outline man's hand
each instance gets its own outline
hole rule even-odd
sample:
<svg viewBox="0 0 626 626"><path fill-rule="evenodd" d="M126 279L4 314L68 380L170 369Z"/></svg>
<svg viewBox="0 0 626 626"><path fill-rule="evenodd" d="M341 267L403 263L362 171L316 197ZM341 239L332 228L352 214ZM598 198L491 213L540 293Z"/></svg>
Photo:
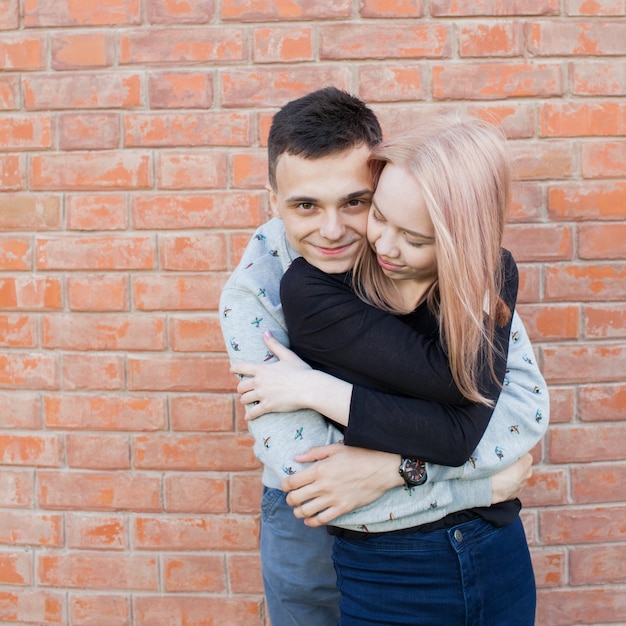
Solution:
<svg viewBox="0 0 626 626"><path fill-rule="evenodd" d="M399 455L348 446L339 443L326 446L312 448L306 453L295 457L298 462L317 462L305 469L284 479L281 484L281 489L288 492L287 501L294 509L295 517L305 518L305 524L314 527L327 524L338 517L376 500L390 489L405 484L397 471L401 460Z"/></svg>
<svg viewBox="0 0 626 626"><path fill-rule="evenodd" d="M531 454L527 453L512 465L498 473L492 476L492 504L503 502L517 497L525 486L532 475L532 468L533 458Z"/></svg>

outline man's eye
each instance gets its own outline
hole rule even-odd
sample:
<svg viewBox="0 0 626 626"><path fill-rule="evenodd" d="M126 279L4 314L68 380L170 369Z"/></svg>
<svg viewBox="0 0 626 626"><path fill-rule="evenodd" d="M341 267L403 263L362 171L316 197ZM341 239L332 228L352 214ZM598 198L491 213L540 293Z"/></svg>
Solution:
<svg viewBox="0 0 626 626"><path fill-rule="evenodd" d="M306 210L310 210L314 208L314 205L311 203L302 203L297 206L300 208Z"/></svg>

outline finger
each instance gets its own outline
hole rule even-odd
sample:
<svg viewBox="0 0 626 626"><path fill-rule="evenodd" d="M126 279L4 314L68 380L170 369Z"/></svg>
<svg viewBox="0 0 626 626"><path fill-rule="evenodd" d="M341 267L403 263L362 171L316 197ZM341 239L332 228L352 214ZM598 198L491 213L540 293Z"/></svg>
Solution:
<svg viewBox="0 0 626 626"><path fill-rule="evenodd" d="M323 526L328 524L340 516L341 513L337 512L334 507L330 507L321 511L317 515L306 518L304 520L305 525L312 527L316 527Z"/></svg>
<svg viewBox="0 0 626 626"><path fill-rule="evenodd" d="M254 388L254 378L246 378L238 383L237 388L237 392L242 395L253 390Z"/></svg>
<svg viewBox="0 0 626 626"><path fill-rule="evenodd" d="M314 482L316 478L315 467L308 467L284 478L281 483L281 490L287 492L292 492Z"/></svg>
<svg viewBox="0 0 626 626"><path fill-rule="evenodd" d="M294 508L294 514L296 517L305 519L316 515L327 508L328 504L321 498L314 498L305 502L300 506Z"/></svg>
<svg viewBox="0 0 626 626"><path fill-rule="evenodd" d="M266 331L263 335L263 339L267 348L280 360L288 359L292 353L289 349L284 346L274 337L270 331Z"/></svg>
<svg viewBox="0 0 626 626"><path fill-rule="evenodd" d="M294 508L301 506L306 503L320 497L320 492L316 489L315 482L290 492L289 493L286 498L287 503Z"/></svg>
<svg viewBox="0 0 626 626"><path fill-rule="evenodd" d="M331 456L341 449L342 443L329 444L331 445L314 447L303 453L294 456L294 459L301 463L308 462L312 462L325 459Z"/></svg>
<svg viewBox="0 0 626 626"><path fill-rule="evenodd" d="M258 365L250 363L233 363L230 368L230 372L239 376L254 376L256 373Z"/></svg>

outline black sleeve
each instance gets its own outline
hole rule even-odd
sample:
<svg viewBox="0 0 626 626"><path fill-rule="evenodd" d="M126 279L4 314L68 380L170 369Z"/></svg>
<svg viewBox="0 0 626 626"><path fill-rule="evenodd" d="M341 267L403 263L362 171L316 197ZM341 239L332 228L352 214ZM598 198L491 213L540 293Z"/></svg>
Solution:
<svg viewBox="0 0 626 626"><path fill-rule="evenodd" d="M428 334L417 332L398 317L379 310L362 302L353 292L347 275L327 275L300 258L294 261L282 279L281 298L292 349L302 358L313 366L350 382L391 392L400 393L444 403L469 404L456 387L435 324Z"/></svg>
<svg viewBox="0 0 626 626"><path fill-rule="evenodd" d="M346 444L422 458L439 464L453 466L465 462L482 437L493 411L490 407L467 402L452 383L447 359L439 342L437 330L426 335L417 333L397 318L362 303L353 293L345 276L329 276L310 266L303 260L297 260L286 274L281 287L281 296L293 350L316 367L354 384L349 423L345 436ZM509 308L514 310L518 283L517 269L510 253L504 251L503 256L505 275L502 296ZM497 328L495 369L501 383L505 374L510 324ZM485 369L479 387L488 398L497 399L501 388ZM391 395L392 391L420 397L414 398ZM429 397L434 388L438 391Z"/></svg>
<svg viewBox="0 0 626 626"><path fill-rule="evenodd" d="M382 393L362 386L355 386L353 390L348 427L345 432L345 442L349 445L396 453L448 466L459 466L467 460L482 437L493 412L493 408L477 403L466 406L456 406L444 405L413 398L400 397ZM494 366L498 382L494 380L488 368L482 367L479 388L485 396L497 402L506 370L511 320L504 326L496 325ZM514 260L508 251L503 251L504 281L501 295L512 313L516 302L518 283L518 273Z"/></svg>

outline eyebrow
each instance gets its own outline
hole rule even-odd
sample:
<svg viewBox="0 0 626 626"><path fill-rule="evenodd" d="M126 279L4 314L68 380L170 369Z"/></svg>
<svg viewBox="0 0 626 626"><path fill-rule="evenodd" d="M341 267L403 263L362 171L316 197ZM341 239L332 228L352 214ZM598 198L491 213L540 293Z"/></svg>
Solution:
<svg viewBox="0 0 626 626"><path fill-rule="evenodd" d="M352 192L338 199L341 204L357 198L366 197L371 198L373 194L373 190L367 188L353 192ZM319 202L319 198L304 196L294 196L286 198L285 203L310 203L314 204Z"/></svg>
<svg viewBox="0 0 626 626"><path fill-rule="evenodd" d="M409 229L402 227L399 229L410 235L421 238L427 241L435 241L435 237L418 232L409 230ZM384 217L385 217L384 213L382 212L380 208L372 197L372 204L375 209Z"/></svg>

